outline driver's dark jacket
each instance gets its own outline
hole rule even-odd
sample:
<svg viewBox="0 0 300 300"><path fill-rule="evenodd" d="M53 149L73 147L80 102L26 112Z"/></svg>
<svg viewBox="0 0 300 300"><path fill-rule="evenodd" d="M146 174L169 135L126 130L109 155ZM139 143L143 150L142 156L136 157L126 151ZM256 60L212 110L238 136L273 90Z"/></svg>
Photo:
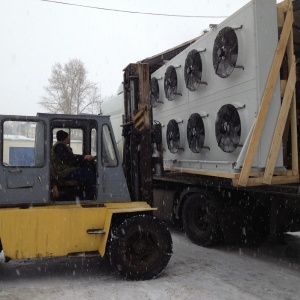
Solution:
<svg viewBox="0 0 300 300"><path fill-rule="evenodd" d="M55 179L61 179L68 175L75 170L76 170L80 162L83 162L84 158L84 155L77 155L73 154L72 148L58 141L53 146L51 150L51 159L52 175L55 174Z"/></svg>

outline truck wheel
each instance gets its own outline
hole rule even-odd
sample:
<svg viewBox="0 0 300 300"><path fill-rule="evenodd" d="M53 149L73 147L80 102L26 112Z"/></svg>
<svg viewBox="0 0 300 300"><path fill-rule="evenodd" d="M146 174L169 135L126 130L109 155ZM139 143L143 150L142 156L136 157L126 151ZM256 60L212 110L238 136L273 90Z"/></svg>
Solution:
<svg viewBox="0 0 300 300"><path fill-rule="evenodd" d="M221 241L221 234L219 224L217 217L217 213L212 199L209 199L207 195L203 193L193 193L185 200L182 212L182 217L183 227L188 238L194 243L198 245L206 247L214 245Z"/></svg>
<svg viewBox="0 0 300 300"><path fill-rule="evenodd" d="M169 262L172 252L172 240L170 232L164 223L158 219L150 215L136 215L126 220L121 224L115 228L112 229L111 238L109 244L108 254L111 265L115 268L118 273L127 279L134 280L147 280L155 277L160 274Z"/></svg>

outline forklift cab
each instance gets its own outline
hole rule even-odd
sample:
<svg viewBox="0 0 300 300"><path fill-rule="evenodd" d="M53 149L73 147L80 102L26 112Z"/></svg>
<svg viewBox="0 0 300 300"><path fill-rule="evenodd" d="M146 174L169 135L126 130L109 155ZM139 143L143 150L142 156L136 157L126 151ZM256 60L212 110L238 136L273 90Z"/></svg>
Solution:
<svg viewBox="0 0 300 300"><path fill-rule="evenodd" d="M83 186L78 182L57 182L51 167L51 149L56 140L56 132L61 129L69 133L70 145L74 154L90 154L96 157L92 167L96 175L95 197L94 202L129 202L130 198L125 178L113 134L109 117L94 115L64 115L39 113L36 117L16 116L0 116L1 134L1 142L0 153L1 157L0 198L0 206L38 205L55 203L78 202L90 201L90 199L85 199Z"/></svg>

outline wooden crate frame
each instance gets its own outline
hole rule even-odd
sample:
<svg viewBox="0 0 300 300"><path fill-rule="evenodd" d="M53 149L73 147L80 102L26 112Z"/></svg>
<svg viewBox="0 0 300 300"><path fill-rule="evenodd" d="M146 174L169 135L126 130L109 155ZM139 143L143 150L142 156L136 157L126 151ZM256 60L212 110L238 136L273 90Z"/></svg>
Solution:
<svg viewBox="0 0 300 300"><path fill-rule="evenodd" d="M296 97L295 95L296 73L296 65L294 53L293 34L293 13L292 0L286 0L277 5L278 17L278 26L282 28L281 34L275 54L267 83L265 89L258 114L250 140L249 146L247 150L243 166L238 178L233 179L233 184L240 186L249 186L267 184L294 183L299 181L298 158L297 131ZM269 153L265 171L257 175L251 174L251 167L258 145L262 132L276 83L278 77L285 53L288 59L288 78L286 83L281 84L282 89L283 98L272 142ZM288 121L290 121L291 130L292 158L292 165L291 170L279 173L274 172L276 162L284 131Z"/></svg>

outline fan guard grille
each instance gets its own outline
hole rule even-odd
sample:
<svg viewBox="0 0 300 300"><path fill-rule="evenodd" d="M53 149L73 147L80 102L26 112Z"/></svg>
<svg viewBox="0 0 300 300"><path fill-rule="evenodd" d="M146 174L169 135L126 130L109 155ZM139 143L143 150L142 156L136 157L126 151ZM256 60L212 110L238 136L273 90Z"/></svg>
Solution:
<svg viewBox="0 0 300 300"><path fill-rule="evenodd" d="M152 107L157 107L159 98L159 86L158 81L156 77L152 77L151 79L150 86L150 99Z"/></svg>
<svg viewBox="0 0 300 300"><path fill-rule="evenodd" d="M187 130L187 137L190 150L195 153L200 153L204 145L205 135L205 131L204 124L202 118L198 113L193 113L190 117L188 121Z"/></svg>
<svg viewBox="0 0 300 300"><path fill-rule="evenodd" d="M226 27L221 29L218 34L215 40L213 50L213 64L215 72L219 77L224 78L228 77L232 72L235 68L238 54L238 40L236 35L235 30L230 27Z"/></svg>
<svg viewBox="0 0 300 300"><path fill-rule="evenodd" d="M222 106L218 112L215 124L215 133L218 145L224 152L229 153L233 152L237 148L239 144L241 133L241 123L238 111L232 104L228 104L223 106Z"/></svg>
<svg viewBox="0 0 300 300"><path fill-rule="evenodd" d="M175 119L171 119L168 123L167 127L167 131L166 136L168 148L170 152L174 154L178 151L180 143L180 133L178 124L176 120Z"/></svg>
<svg viewBox="0 0 300 300"><path fill-rule="evenodd" d="M164 85L165 97L170 101L174 100L175 96L177 92L177 75L175 67L171 65L171 66L168 67L165 73L164 81Z"/></svg>
<svg viewBox="0 0 300 300"><path fill-rule="evenodd" d="M200 54L197 50L193 49L188 54L185 61L184 74L185 84L186 82L186 87L191 91L196 91L198 88L201 82L202 72L202 62Z"/></svg>

